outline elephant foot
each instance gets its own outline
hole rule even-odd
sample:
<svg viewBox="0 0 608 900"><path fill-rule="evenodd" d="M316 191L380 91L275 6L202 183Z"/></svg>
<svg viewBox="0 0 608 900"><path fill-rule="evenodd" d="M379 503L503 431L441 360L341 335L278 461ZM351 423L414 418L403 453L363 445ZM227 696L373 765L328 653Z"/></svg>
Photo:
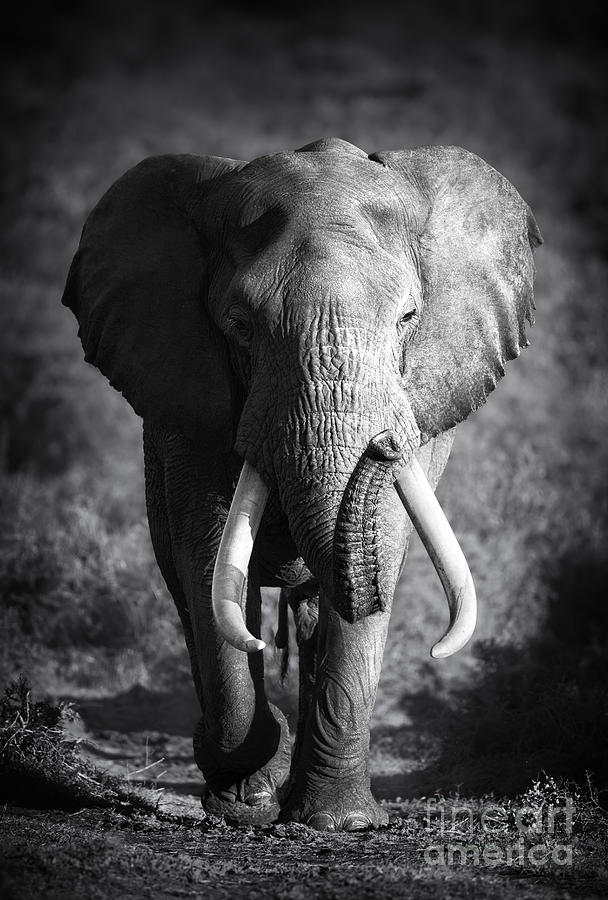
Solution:
<svg viewBox="0 0 608 900"><path fill-rule="evenodd" d="M215 795L208 786L201 799L204 810L209 814L224 817L230 824L267 824L277 820L280 812L280 804L278 794L279 788L273 788L270 780L264 771L259 771Z"/></svg>
<svg viewBox="0 0 608 900"><path fill-rule="evenodd" d="M275 821L279 816L281 789L288 781L291 759L291 749L287 722L281 711L270 705L271 714L280 727L278 745L269 760L263 750L264 738L268 736L269 730L262 734L257 742L251 734L247 736L247 759L248 771L230 771L238 754L221 756L216 753L211 764L209 749L198 728L194 739L195 759L205 776L207 785L201 801L205 811L213 815L223 816L229 822L236 824L264 824ZM267 760L255 771L251 772L252 760L256 757Z"/></svg>
<svg viewBox="0 0 608 900"><path fill-rule="evenodd" d="M319 831L335 832L339 831L350 832L379 828L388 824L388 814L375 801L368 786L348 786L342 784L326 786L315 792L292 793L288 798L281 812L280 822L298 822Z"/></svg>

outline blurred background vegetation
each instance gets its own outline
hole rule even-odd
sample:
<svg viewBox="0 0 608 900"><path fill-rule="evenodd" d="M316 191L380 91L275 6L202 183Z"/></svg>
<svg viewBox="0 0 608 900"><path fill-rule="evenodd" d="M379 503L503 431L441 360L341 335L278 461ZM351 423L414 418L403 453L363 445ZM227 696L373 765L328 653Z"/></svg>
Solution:
<svg viewBox="0 0 608 900"><path fill-rule="evenodd" d="M84 363L73 316L59 305L63 284L86 215L108 186L126 169L151 153L207 153L247 159L333 134L370 151L431 143L459 144L480 155L508 177L534 209L546 242L537 255L537 325L530 335L533 346L514 363L489 403L460 428L452 458L438 492L468 557L478 589L481 619L474 643L452 661L430 662L427 651L446 625L440 585L420 545L415 544L398 593L375 717L374 769L395 792L449 789L520 791L539 771L604 784L608 775L607 618L608 320L606 299L608 179L603 157L608 112L599 5L552 3L366 4L304 5L284 13L284 4L267 3L254 14L249 4L64 2L49 7L28 2L13 10L4 33L2 99L2 251L0 327L0 675L4 682L25 671L38 692L58 697L169 695L182 707L187 732L195 713L187 661L175 612L153 560L144 511L140 422L99 373ZM267 650L270 693L293 715L296 680L277 686L278 664ZM265 600L267 635L276 627L273 592Z"/></svg>

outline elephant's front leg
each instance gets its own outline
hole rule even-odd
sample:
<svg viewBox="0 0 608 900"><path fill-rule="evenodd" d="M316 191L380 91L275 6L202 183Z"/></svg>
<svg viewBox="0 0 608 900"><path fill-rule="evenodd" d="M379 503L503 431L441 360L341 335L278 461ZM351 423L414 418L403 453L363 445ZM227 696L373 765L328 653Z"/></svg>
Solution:
<svg viewBox="0 0 608 900"><path fill-rule="evenodd" d="M163 472L165 508L171 559L179 587L166 580L182 613L202 715L194 736L195 759L204 776L210 792L205 804L217 812L242 820L262 821L278 814L277 789L287 780L290 764L289 734L286 721L280 711L268 704L264 691L263 654L247 655L226 643L219 635L212 615L211 588L214 564L231 497L232 480L228 462L220 457L202 456L199 450L181 436L150 437L146 436L147 479L154 452ZM254 577L248 585L249 628L258 635L260 626L260 591ZM167 561L159 559L164 575L167 570Z"/></svg>
<svg viewBox="0 0 608 900"><path fill-rule="evenodd" d="M229 820L259 824L276 819L279 813L278 789L288 780L291 756L288 725L281 711L268 703L264 690L264 674L262 653L247 655L217 638L215 622L208 622L207 631L213 655L202 663L203 692L202 715L194 735L195 759L205 777L209 791L204 803L207 811L226 816ZM255 578L250 575L247 588L247 618L250 631L259 637L261 604L260 590ZM207 592L205 606L211 597Z"/></svg>
<svg viewBox="0 0 608 900"><path fill-rule="evenodd" d="M319 658L315 695L301 752L294 775L290 793L281 815L283 820L302 822L320 830L343 830L352 831L387 824L388 818L371 795L368 761L369 747L369 724L375 701L390 613L390 609L376 613L355 624L349 624L336 613L322 594L321 607Z"/></svg>

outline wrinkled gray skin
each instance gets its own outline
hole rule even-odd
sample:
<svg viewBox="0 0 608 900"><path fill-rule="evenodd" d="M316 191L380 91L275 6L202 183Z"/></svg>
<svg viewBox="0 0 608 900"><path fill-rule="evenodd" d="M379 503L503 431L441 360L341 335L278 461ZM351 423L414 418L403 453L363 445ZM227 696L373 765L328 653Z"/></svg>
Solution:
<svg viewBox="0 0 608 900"><path fill-rule="evenodd" d="M387 818L371 796L368 766L369 729L395 585L404 562L411 525L391 484L397 470L417 451L434 487L449 455L452 428L483 401L525 341L524 320L532 321L532 247L541 241L530 210L507 181L478 158L458 148L424 148L369 155L344 141L325 139L296 152L271 155L247 163L210 157L170 156L147 159L118 180L91 214L69 275L64 301L77 315L87 360L97 365L143 418L147 508L155 554L181 618L203 716L194 738L196 760L208 784L207 807L247 822L281 817L329 830L379 826ZM300 653L300 715L292 765L286 721L265 699L262 652L248 655L228 645L217 634L210 603L214 560L243 458L255 468L272 491L249 568L247 623L259 635L261 585L280 586L295 615ZM387 430L398 453L369 452L371 438Z"/></svg>

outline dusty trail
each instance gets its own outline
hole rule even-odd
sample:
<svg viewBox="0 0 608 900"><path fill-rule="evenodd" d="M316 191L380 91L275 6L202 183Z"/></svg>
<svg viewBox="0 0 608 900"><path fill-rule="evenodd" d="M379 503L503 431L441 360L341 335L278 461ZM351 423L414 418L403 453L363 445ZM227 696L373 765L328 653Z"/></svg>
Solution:
<svg viewBox="0 0 608 900"><path fill-rule="evenodd" d="M107 774L118 776L128 790L138 789L155 808L153 814L121 802L116 809L80 809L72 811L5 806L0 815L3 854L0 885L1 900L39 897L61 900L84 896L99 900L122 898L276 898L282 900L381 898L479 897L534 898L605 897L606 881L600 876L599 847L591 875L583 863L590 846L580 850L573 867L555 863L548 848L546 862L539 867L525 854L510 862L507 849L522 839L517 831L507 829L498 837L504 850L502 865L484 860L487 835L469 832L461 819L445 828L426 799L403 801L396 791L420 793L421 772L416 773L416 760L397 756L398 748L378 733L372 763L374 790L391 816L389 826L373 833L327 835L299 825L234 826L204 813L200 804L202 781L192 760L190 737L152 730L131 731L127 723L145 723L153 713L158 724L181 723L197 710L192 698L179 698L172 711L151 691L137 687L119 696L79 702L90 726L114 726L95 730L85 728L83 719L76 719L68 736L79 739L81 755ZM465 856L437 866L437 846L464 847ZM484 802L460 797L457 805L470 804L478 818ZM535 846L538 837L525 838L525 847Z"/></svg>
<svg viewBox="0 0 608 900"><path fill-rule="evenodd" d="M442 867L426 865L423 856L423 815L391 803L392 823L380 832L326 837L302 826L231 827L215 822L160 823L85 810L67 817L64 813L13 809L5 811L1 824L6 830L4 899L43 896L52 900L84 896L101 900L121 897L144 898L202 897L223 900L239 897L302 900L317 898L428 898L440 896L490 898L498 895L505 898L604 898L605 882L562 869Z"/></svg>

